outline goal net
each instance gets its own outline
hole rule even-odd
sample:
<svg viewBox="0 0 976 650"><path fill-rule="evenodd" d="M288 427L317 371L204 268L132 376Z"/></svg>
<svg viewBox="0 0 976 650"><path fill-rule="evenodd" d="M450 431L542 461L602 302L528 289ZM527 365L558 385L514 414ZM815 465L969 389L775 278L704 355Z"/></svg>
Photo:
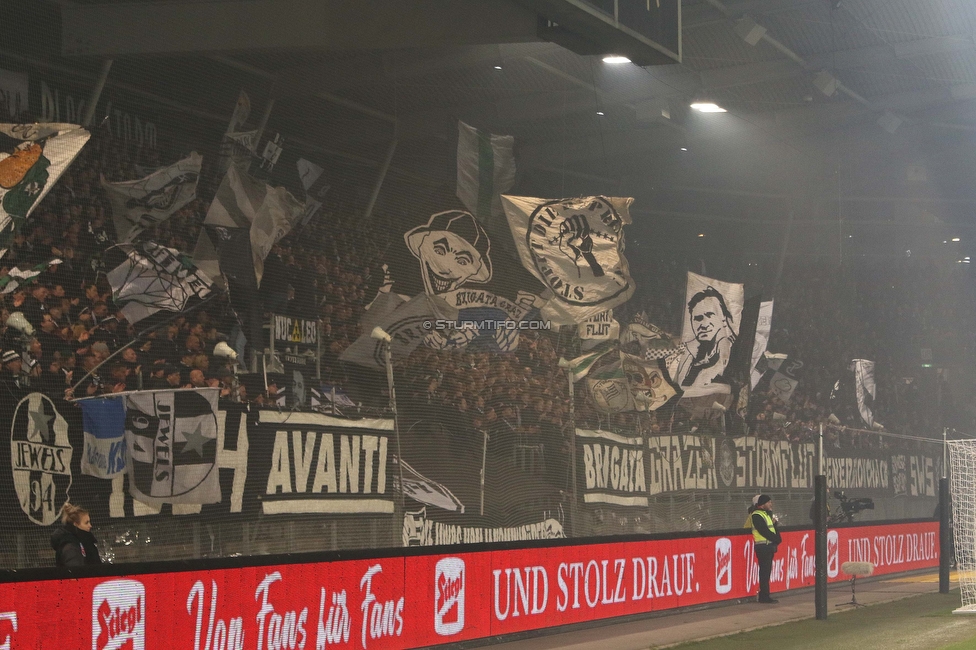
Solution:
<svg viewBox="0 0 976 650"><path fill-rule="evenodd" d="M955 553L961 596L961 607L953 612L963 614L976 614L976 440L960 440L948 442L950 474L950 483Z"/></svg>

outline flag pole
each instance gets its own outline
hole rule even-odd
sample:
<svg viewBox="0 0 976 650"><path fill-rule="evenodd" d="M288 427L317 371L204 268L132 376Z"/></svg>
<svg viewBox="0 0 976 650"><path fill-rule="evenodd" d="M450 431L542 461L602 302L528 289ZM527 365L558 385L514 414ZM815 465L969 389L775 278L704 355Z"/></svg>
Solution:
<svg viewBox="0 0 976 650"><path fill-rule="evenodd" d="M381 167L369 201L363 216L364 221L369 220L371 216L396 150L398 141L395 137L390 143Z"/></svg>
<svg viewBox="0 0 976 650"><path fill-rule="evenodd" d="M575 410L574 376L572 363L561 357L558 365L565 370L568 382L569 411L571 430L570 455L571 461L571 488L572 502L570 508L570 525L571 537L577 534L576 527L577 519L576 515L578 503L577 484L576 433Z"/></svg>
<svg viewBox="0 0 976 650"><path fill-rule="evenodd" d="M111 68L113 64L113 59L104 59L101 68L99 75L93 88L80 123L84 127L89 127L97 107L97 105L107 80Z"/></svg>

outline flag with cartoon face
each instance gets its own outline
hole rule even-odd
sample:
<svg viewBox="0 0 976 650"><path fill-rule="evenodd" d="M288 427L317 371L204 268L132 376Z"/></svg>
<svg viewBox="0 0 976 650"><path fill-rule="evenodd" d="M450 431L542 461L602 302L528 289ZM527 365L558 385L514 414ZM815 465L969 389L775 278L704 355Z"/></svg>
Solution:
<svg viewBox="0 0 976 650"><path fill-rule="evenodd" d="M446 302L449 309L457 311L457 321L472 324L468 327L446 330L432 329L425 338L425 345L438 349L460 348L475 343L500 351L511 351L518 347L520 333L517 324L534 320L543 301L533 291L538 289L534 282L529 285L505 268L499 278L493 267L490 238L483 225L468 212L452 210L434 214L426 222L407 231L403 236L406 247L419 264L424 293Z"/></svg>
<svg viewBox="0 0 976 650"><path fill-rule="evenodd" d="M76 125L60 123L10 124L0 124L0 234L4 240L16 229L20 227L39 203L44 198L90 138L90 132ZM6 250L6 243L0 240L0 257Z"/></svg>
<svg viewBox="0 0 976 650"><path fill-rule="evenodd" d="M560 324L578 323L627 301L636 289L624 253L624 226L632 223L628 208L634 199L596 196L553 200L505 195L502 200L512 235L523 266L548 288L552 295L541 311L542 317Z"/></svg>

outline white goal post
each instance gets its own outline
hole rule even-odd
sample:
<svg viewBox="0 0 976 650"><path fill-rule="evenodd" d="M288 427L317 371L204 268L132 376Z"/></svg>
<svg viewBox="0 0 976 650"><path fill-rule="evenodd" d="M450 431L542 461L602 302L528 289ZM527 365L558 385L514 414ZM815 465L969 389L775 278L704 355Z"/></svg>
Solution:
<svg viewBox="0 0 976 650"><path fill-rule="evenodd" d="M976 614L976 439L948 441L949 470L955 554L961 598L961 607L952 612L958 614Z"/></svg>

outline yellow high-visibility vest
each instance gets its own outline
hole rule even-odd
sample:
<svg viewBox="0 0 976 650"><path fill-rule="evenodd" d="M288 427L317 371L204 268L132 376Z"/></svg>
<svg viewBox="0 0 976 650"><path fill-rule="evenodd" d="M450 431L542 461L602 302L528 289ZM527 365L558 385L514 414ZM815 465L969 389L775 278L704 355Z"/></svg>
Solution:
<svg viewBox="0 0 976 650"><path fill-rule="evenodd" d="M771 515L765 509L757 509L753 514L758 514L762 516L765 521L768 528L772 533L776 534L775 523ZM752 532L755 543L764 543L770 541L758 531L754 524L752 527Z"/></svg>

